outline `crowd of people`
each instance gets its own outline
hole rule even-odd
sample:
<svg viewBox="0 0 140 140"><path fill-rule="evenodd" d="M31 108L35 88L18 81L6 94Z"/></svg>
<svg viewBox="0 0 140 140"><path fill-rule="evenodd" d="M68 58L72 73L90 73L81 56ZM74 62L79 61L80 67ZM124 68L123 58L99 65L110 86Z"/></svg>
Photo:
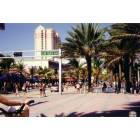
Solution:
<svg viewBox="0 0 140 140"><path fill-rule="evenodd" d="M93 84L93 92L94 90L94 89L99 88L101 89L101 92L106 93L106 92L110 92L113 93L111 92L116 93L126 93L126 85L124 81L119 81L115 82L117 81L112 82L104 81L105 82L101 82L97 84ZM135 93L139 94L140 92L140 82L137 82L136 80L135 84L132 84L131 81L129 87L130 85L130 93L133 93L131 94Z"/></svg>
<svg viewBox="0 0 140 140"><path fill-rule="evenodd" d="M49 88L54 85L57 84L58 86L58 80L54 81L49 82L51 83L46 82L46 80L42 79L38 79L38 81L34 81L33 79L29 79L25 77L22 73L15 74L11 73L7 73L6 75L0 75L0 92L5 94L9 92L10 91L16 95L14 96L20 96L20 90L25 95L32 89L38 89L39 91L40 97L46 97L46 90L47 86ZM126 93L126 88L125 83L124 81L112 82L104 81L103 81L96 83L92 83L92 88L91 92L108 93L106 92L115 93ZM65 88L65 92L67 92L71 86L72 87L75 88L77 94L85 93L87 89L87 82L77 81L73 82L66 82L62 84ZM0 96L0 103L10 106L14 106L19 105L26 104L26 101L20 102L22 101L16 101L10 100L5 97L1 95ZM130 82L130 93L140 93L140 82L137 82L136 80L135 84L131 84ZM29 116L29 109L28 105L25 105L25 107L21 115L22 116Z"/></svg>
<svg viewBox="0 0 140 140"><path fill-rule="evenodd" d="M1 93L6 93L10 92L15 93L16 96L20 96L19 91L23 91L25 95L30 89L38 88L40 92L40 96L46 96L45 89L46 91L46 87L50 87L55 84L58 85L58 80L50 80L49 82L44 79L38 79L38 81L33 80L33 78L27 78L21 73L6 73L8 74L0 75L0 89ZM91 92L103 92L103 93L107 92L124 93L126 92L126 88L125 83L124 81L113 82L105 81L99 81L101 82L96 82L92 83L92 88ZM74 82L63 82L63 87L64 85L66 92L68 89L68 87L73 86L74 86L77 91L77 93L81 93L81 89L85 88L86 90L87 88L87 86L85 82L80 81L76 81ZM140 91L140 82L136 81L135 84L130 83L130 93L139 93Z"/></svg>

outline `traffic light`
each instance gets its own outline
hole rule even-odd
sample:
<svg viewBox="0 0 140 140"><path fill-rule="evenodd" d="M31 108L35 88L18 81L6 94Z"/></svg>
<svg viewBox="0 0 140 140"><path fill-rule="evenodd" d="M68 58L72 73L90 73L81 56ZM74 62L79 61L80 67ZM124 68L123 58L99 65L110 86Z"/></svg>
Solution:
<svg viewBox="0 0 140 140"><path fill-rule="evenodd" d="M14 57L22 57L22 52L14 52L13 56L14 54Z"/></svg>

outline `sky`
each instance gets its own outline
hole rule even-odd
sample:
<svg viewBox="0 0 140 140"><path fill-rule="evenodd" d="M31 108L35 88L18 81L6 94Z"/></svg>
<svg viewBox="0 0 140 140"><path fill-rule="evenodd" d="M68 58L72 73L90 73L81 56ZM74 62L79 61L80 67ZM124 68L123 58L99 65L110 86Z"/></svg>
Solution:
<svg viewBox="0 0 140 140"><path fill-rule="evenodd" d="M37 27L37 26L41 25L45 27L46 28L52 28L58 32L60 36L62 42L63 41L64 41L67 36L68 36L67 32L71 30L71 27L75 25L74 23L6 23L5 25L5 29L4 31L0 31L0 51L10 51L27 50L33 50L34 48L34 32ZM111 24L107 24L103 23L105 24L101 24L101 27L105 27L110 25Z"/></svg>

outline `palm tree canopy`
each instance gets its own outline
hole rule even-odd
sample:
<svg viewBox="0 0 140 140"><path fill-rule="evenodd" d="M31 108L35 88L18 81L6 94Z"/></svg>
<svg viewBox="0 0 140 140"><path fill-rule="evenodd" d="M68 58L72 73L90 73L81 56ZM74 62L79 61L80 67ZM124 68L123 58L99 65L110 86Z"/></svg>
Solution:
<svg viewBox="0 0 140 140"><path fill-rule="evenodd" d="M103 36L104 32L99 28L99 24L89 23L81 23L83 24L79 24L75 27L72 27L72 31L68 32L68 36L69 35L66 39L66 43L64 43L64 47L61 49L64 49L64 56L71 57L79 57L79 55L82 56L93 56L91 55L95 54L95 49L100 43L102 39L103 41Z"/></svg>
<svg viewBox="0 0 140 140"><path fill-rule="evenodd" d="M118 24L114 24L110 26L112 27L107 30L111 37L110 39L106 41L106 42L103 47L102 45L102 49L101 56L104 51L104 57L108 60L110 61L108 65L119 62L120 58L121 60L124 55L127 55L131 57L134 57L135 53L138 52L136 53L140 52L140 24L130 24L126 23L122 24L116 23Z"/></svg>

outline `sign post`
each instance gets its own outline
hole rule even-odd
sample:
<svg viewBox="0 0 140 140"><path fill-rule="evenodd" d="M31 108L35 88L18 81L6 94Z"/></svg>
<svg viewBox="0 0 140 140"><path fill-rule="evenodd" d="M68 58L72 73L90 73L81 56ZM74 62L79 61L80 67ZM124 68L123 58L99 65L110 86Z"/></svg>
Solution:
<svg viewBox="0 0 140 140"><path fill-rule="evenodd" d="M44 56L48 57L46 56L59 57L59 93L62 94L62 62L61 53L61 49L57 50L55 50L41 51L41 56L43 57ZM14 56L15 57L0 57L1 58L18 58L19 57L23 58L26 56L22 56L22 52L26 52L24 51L19 51L21 52L16 52ZM29 58L32 56L27 56ZM15 51L10 51L13 52Z"/></svg>
<svg viewBox="0 0 140 140"><path fill-rule="evenodd" d="M41 55L44 56L55 56L59 57L59 93L62 94L62 62L61 53L61 49L57 50L53 50L47 51L41 51Z"/></svg>
<svg viewBox="0 0 140 140"><path fill-rule="evenodd" d="M59 93L62 94L62 62L61 53L61 49L59 49Z"/></svg>

